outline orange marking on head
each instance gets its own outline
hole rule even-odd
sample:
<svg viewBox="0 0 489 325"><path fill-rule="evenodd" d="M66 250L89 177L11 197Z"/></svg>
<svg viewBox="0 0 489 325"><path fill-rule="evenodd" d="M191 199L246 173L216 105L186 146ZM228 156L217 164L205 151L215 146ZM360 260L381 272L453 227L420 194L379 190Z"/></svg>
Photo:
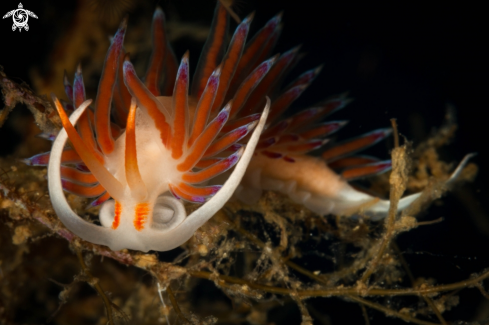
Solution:
<svg viewBox="0 0 489 325"><path fill-rule="evenodd" d="M122 208L121 204L117 201L115 201L114 212L114 219L112 225L112 229L117 229L120 223L120 218L122 210Z"/></svg>
<svg viewBox="0 0 489 325"><path fill-rule="evenodd" d="M133 224L136 230L140 231L145 228L144 227L145 224L147 220L147 216L148 216L150 210L149 205L149 203L140 203L136 205Z"/></svg>

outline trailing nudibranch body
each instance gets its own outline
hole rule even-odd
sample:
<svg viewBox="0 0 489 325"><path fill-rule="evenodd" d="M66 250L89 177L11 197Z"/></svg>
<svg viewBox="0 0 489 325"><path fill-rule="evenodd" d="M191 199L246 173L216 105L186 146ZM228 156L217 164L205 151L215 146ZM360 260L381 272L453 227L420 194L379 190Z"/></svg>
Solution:
<svg viewBox="0 0 489 325"><path fill-rule="evenodd" d="M274 190L284 193L317 213L341 215L366 206L363 213L375 217L385 216L390 203L352 189L347 181L387 171L391 162L353 154L385 138L390 133L389 129L377 130L327 149L319 159L305 154L321 147L327 142L325 138L345 125L345 120L314 124L329 114L345 106L349 100L342 94L287 119L279 119L283 112L297 99L319 72L318 68L306 72L284 88L280 82L298 60L298 47L269 59L271 52L280 32L280 15L273 18L245 45L252 16L245 19L238 26L230 42L226 44L229 19L227 11L218 1L210 34L200 58L190 89L188 54L184 55L179 66L165 36L163 12L157 8L153 18L153 53L143 82L136 74L122 46L126 26L124 22L112 40L95 101L86 100L81 68L77 70L73 85L65 77L65 89L71 103L63 105L54 97L54 101L64 126L54 142L52 151L26 160L30 165L45 165L49 159L48 177L50 194L54 208L66 227L85 240L108 246L112 249L169 250L182 244L234 195L249 204L257 201L263 190ZM63 189L77 195L97 198L90 206L103 204L100 210L100 226L87 222L72 211L63 193ZM187 217L182 201L204 204ZM400 200L399 209L404 208L420 195L416 194ZM64 148L68 137L74 148ZM216 186L218 175L225 180ZM69 118L65 112L76 108Z"/></svg>

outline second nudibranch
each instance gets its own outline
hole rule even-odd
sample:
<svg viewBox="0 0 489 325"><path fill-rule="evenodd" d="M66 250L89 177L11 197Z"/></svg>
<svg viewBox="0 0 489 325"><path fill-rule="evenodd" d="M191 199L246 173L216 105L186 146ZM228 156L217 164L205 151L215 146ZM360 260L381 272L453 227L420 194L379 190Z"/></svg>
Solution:
<svg viewBox="0 0 489 325"><path fill-rule="evenodd" d="M285 119L281 119L282 115L316 77L321 68L308 70L284 88L281 82L300 57L297 47L282 54L269 58L281 29L280 14L273 18L246 44L252 15L242 21L227 45L228 13L218 0L210 34L199 60L193 80L190 84L188 54L184 55L179 65L166 39L163 12L157 8L153 18L153 51L146 75L140 80L123 48L126 23L122 22L109 47L95 102L86 99L81 69L77 69L72 85L65 76L65 89L70 103L63 103L52 97L64 125L53 144L52 151L25 160L30 165L46 165L49 158L48 176L50 196L56 213L67 228L83 239L118 250L126 248L144 251L152 250L165 251L181 245L233 196L252 205L258 200L264 189L281 192L319 214L345 215L360 209L364 215L379 218L385 216L389 208L389 202L355 190L347 181L384 172L390 169L392 163L356 153L388 137L391 129L379 129L331 147L316 158L306 154L327 144L327 137L345 125L346 121L319 122L326 116L344 107L350 100L343 94ZM90 206L102 205L99 214L101 226L90 223L73 212L64 195L63 190L80 196L96 198ZM187 217L183 201L203 204ZM403 209L420 195L416 193L401 200L398 209ZM65 147L68 137L73 146Z"/></svg>

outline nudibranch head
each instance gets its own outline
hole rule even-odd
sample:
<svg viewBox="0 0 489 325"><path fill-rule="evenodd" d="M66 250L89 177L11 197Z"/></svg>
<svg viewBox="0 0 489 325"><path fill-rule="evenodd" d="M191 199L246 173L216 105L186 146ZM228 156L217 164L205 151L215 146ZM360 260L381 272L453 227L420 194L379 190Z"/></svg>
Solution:
<svg viewBox="0 0 489 325"><path fill-rule="evenodd" d="M144 83L139 79L122 46L126 25L125 20L115 35L106 57L104 69L95 101L86 100L81 70L79 66L73 86L65 79L65 86L75 109L69 118L61 102L53 95L53 100L64 126L54 142L50 155L48 173L49 189L54 208L63 223L72 231L83 239L118 250L125 248L140 250L169 250L182 244L230 198L243 176L257 144L268 114L271 101L267 100L262 115L254 115L243 123L229 127L228 121L233 113L237 113L247 96L267 73L273 63L273 59L260 63L242 83L234 96L229 95L230 78L237 65L235 51L241 54L251 19L246 19L238 27L226 56L220 66L205 56L197 72L200 77L194 79L194 95L189 96L189 53L184 55L178 68L172 52L162 52L165 45L162 11L157 9L154 18L154 53ZM72 211L63 193L63 189L82 196L98 198L91 205L102 204L99 215L101 226L86 222ZM231 175L223 185L207 185L207 181L233 167ZM182 200L203 204L198 210L187 216ZM161 73L164 68L166 75L165 84L160 88ZM68 137L75 151L64 148ZM170 89L172 96L161 96ZM113 119L109 118L113 107Z"/></svg>

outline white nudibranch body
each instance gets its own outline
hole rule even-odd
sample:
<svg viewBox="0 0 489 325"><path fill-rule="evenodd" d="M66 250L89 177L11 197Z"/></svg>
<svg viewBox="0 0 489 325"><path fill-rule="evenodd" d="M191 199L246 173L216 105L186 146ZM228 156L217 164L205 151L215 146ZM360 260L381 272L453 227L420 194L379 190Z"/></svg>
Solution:
<svg viewBox="0 0 489 325"><path fill-rule="evenodd" d="M25 160L29 165L46 165L49 158L48 176L49 190L54 209L65 226L78 236L93 243L109 246L112 250L129 249L166 251L182 245L234 195L248 204L255 204L263 190L278 191L319 214L347 215L362 209L363 214L375 218L383 218L389 209L389 202L355 190L347 181L384 172L391 168L391 162L355 154L389 136L390 129L376 130L328 148L318 157L308 156L308 152L319 149L328 142L327 137L345 125L346 121L320 122L324 117L344 107L350 101L344 93L286 119L281 119L282 114L305 90L321 69L308 70L284 88L281 83L298 59L298 47L270 58L271 51L280 31L280 14L274 17L246 44L252 14L242 21L227 45L228 12L218 1L210 34L190 85L188 53L184 55L179 66L166 38L163 12L157 8L153 18L153 51L147 72L141 81L123 48L126 21L122 22L109 47L95 102L86 99L81 67L76 71L73 86L65 76L65 90L71 104L62 105L56 97L52 97L63 124L50 153L40 154ZM89 222L74 213L62 190L81 196L96 198L91 207L102 204L99 215L101 226ZM187 216L183 201L202 204L199 209ZM420 195L414 194L400 200L398 208L403 209ZM451 179L457 177L466 159L453 174ZM64 147L69 137L72 147ZM221 183L213 178L220 175Z"/></svg>

